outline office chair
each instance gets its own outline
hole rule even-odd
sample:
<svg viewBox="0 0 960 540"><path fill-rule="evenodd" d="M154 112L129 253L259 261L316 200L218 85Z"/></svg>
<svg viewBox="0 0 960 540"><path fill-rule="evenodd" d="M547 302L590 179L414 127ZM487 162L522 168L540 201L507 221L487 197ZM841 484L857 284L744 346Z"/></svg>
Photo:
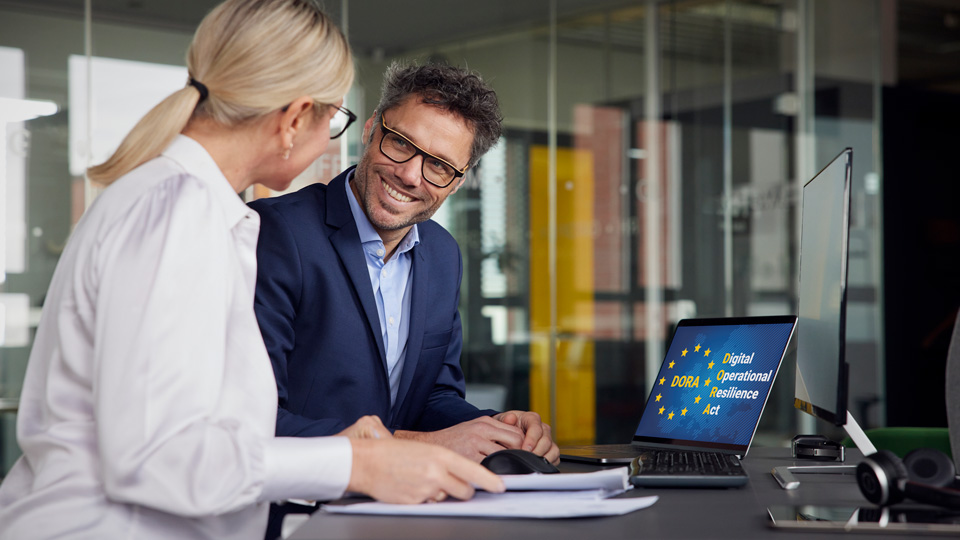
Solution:
<svg viewBox="0 0 960 540"><path fill-rule="evenodd" d="M947 422L949 433L949 440L955 465L960 466L960 311L958 311L948 351L946 367L946 394Z"/></svg>
<svg viewBox="0 0 960 540"><path fill-rule="evenodd" d="M951 450L951 443L948 428L940 427L882 427L863 430L871 442L879 450L888 450L900 458L904 458L909 452L918 448L929 448L937 450L949 456L954 454ZM855 448L854 443L850 437L845 437L841 442L846 448Z"/></svg>
<svg viewBox="0 0 960 540"><path fill-rule="evenodd" d="M898 436L890 435L910 428L882 428L878 430L884 438L871 436L871 440L879 449L877 453L865 457L857 466L857 483L862 493L869 501L882 506L894 504L907 499L960 510L960 480L957 476L956 464L960 461L960 368L960 311L953 328L946 364L946 400L948 428L941 428L934 438L935 430L930 428L912 428L920 437L913 437L908 433ZM894 448L882 449L884 442L896 444L897 449L903 450L912 443L925 447L912 450L904 456L898 454ZM943 446L952 447L952 458L948 447L945 453ZM925 439L925 444L919 444L919 439Z"/></svg>
<svg viewBox="0 0 960 540"><path fill-rule="evenodd" d="M955 465L960 471L960 311L958 311L949 345L945 372L947 428L937 427L884 427L865 430L865 433L877 449L889 450L902 459L911 451L920 448L932 448L952 457ZM852 439L848 437L841 442L846 447L853 447Z"/></svg>

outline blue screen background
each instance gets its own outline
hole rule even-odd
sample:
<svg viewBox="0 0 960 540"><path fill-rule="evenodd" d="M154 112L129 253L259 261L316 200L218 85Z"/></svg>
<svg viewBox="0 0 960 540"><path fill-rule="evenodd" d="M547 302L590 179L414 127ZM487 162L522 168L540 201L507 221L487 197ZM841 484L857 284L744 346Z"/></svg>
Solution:
<svg viewBox="0 0 960 540"><path fill-rule="evenodd" d="M716 383L718 372L736 373L749 371L765 373L771 370L776 374L792 329L791 323L778 324L717 326L682 326L678 328L656 380L636 432L637 436L643 436L747 446L751 439L774 378L767 381L731 381ZM746 399L709 397L713 386L721 389L758 390L757 399ZM752 364L739 364L735 367L722 363L726 352L736 356L741 353L754 354ZM699 379L697 387L673 386L674 376L688 376ZM704 414L706 406L720 406L716 415Z"/></svg>

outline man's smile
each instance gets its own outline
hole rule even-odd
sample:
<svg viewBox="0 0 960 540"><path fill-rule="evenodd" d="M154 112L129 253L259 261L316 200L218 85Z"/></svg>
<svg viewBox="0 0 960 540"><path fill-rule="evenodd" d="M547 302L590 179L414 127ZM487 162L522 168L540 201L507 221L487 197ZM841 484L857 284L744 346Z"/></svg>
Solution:
<svg viewBox="0 0 960 540"><path fill-rule="evenodd" d="M397 201L406 203L411 202L415 200L410 197L400 193L389 185L385 181L381 180L381 184L387 194L392 198Z"/></svg>

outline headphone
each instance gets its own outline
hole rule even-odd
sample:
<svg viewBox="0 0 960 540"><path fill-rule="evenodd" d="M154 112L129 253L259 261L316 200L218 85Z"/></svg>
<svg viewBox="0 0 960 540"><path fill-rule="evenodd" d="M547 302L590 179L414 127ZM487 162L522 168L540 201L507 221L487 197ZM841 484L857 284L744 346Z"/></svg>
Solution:
<svg viewBox="0 0 960 540"><path fill-rule="evenodd" d="M881 506L895 504L908 498L915 501L953 509L960 509L960 491L953 462L948 456L936 450L923 448L911 451L902 460L890 450L881 450L864 458L856 467L856 478L860 490L869 501Z"/></svg>

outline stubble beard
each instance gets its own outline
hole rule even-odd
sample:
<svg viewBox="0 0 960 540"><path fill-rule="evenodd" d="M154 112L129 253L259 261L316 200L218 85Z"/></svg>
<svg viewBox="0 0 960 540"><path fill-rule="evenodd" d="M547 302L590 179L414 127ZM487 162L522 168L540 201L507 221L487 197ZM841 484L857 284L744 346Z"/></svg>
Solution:
<svg viewBox="0 0 960 540"><path fill-rule="evenodd" d="M359 181L358 185L360 194L359 201L368 219L377 230L391 231L404 229L428 220L433 216L443 201L432 207L427 208L407 218L400 214L395 214L389 206L381 205L377 193L382 187L380 178L366 158L362 158L355 172L354 181ZM384 214L394 219L383 219ZM371 186L372 181L375 185Z"/></svg>

